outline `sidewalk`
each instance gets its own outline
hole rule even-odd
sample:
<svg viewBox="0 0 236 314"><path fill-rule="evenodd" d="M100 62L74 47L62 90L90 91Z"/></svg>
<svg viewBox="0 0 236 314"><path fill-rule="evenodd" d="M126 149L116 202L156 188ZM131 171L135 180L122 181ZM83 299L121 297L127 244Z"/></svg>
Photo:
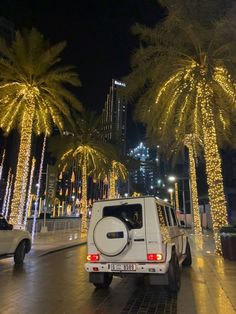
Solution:
<svg viewBox="0 0 236 314"><path fill-rule="evenodd" d="M80 230L74 229L70 230L60 231L48 232L40 233L36 234L32 247L31 251L28 255L40 257L41 256L54 252L68 248L80 245L86 244L87 240L87 239L86 235L81 235Z"/></svg>
<svg viewBox="0 0 236 314"><path fill-rule="evenodd" d="M191 232L189 236L192 253L193 262L192 267L183 269L182 276L182 285L178 296L177 313L186 314L236 314L236 261L225 260L221 257L214 254L214 243L212 233L205 233L202 238L202 249L198 239Z"/></svg>

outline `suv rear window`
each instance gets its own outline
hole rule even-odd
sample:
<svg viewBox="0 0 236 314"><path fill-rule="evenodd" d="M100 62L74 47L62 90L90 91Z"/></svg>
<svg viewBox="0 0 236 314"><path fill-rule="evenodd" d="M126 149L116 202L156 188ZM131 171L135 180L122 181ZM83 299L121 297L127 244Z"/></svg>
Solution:
<svg viewBox="0 0 236 314"><path fill-rule="evenodd" d="M122 204L124 205L112 206L107 206L103 208L103 217L113 216L114 217L118 218L126 223L126 224L129 228L130 229L137 229L142 228L143 223L142 216L142 208L141 204Z"/></svg>

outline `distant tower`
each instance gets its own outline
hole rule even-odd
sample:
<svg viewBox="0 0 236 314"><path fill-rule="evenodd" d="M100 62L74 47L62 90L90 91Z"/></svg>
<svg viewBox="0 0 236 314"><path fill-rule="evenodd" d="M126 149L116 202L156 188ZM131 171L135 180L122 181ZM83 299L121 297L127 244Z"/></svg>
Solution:
<svg viewBox="0 0 236 314"><path fill-rule="evenodd" d="M132 171L131 176L131 185L138 187L139 191L137 192L140 192L145 195L150 194L155 194L157 185L156 179L157 177L157 163L156 165L157 158L154 162L154 157L153 159L150 155L149 148L147 147L141 142L136 148L130 150L129 152L129 156L132 157L140 162L140 166L136 169Z"/></svg>
<svg viewBox="0 0 236 314"><path fill-rule="evenodd" d="M115 143L120 144L120 155L125 157L126 151L126 134L127 112L127 101L124 92L126 84L118 80L112 79L112 84L110 88L105 102L105 106L102 113L103 121L103 128L105 132L104 139Z"/></svg>

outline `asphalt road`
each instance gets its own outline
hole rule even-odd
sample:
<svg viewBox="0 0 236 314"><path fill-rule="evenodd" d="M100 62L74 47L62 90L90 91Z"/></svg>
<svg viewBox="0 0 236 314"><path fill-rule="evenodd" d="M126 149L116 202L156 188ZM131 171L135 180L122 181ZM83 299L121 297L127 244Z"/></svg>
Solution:
<svg viewBox="0 0 236 314"><path fill-rule="evenodd" d="M109 290L96 290L94 286L88 282L88 275L84 270L84 264L86 256L86 245L65 250L40 257L27 257L23 266L19 267L14 266L12 259L0 260L0 314L80 314L105 313L109 314L124 313L177 313L177 296L173 294L169 294L164 287L150 286L145 282L131 278L114 278Z"/></svg>

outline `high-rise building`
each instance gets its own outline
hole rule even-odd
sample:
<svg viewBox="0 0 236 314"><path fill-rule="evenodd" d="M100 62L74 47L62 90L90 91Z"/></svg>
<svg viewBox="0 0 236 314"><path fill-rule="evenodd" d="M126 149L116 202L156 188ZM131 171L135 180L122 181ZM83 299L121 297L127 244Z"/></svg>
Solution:
<svg viewBox="0 0 236 314"><path fill-rule="evenodd" d="M147 147L141 142L137 147L129 151L129 156L139 161L139 166L131 172L130 177L130 184L132 189L131 193L136 192L142 193L144 195L152 195L156 194L157 184L157 158L151 155L149 148Z"/></svg>
<svg viewBox="0 0 236 314"><path fill-rule="evenodd" d="M126 134L127 112L127 102L124 91L126 86L126 84L118 80L112 79L112 84L107 95L104 108L102 114L104 137L105 140L110 141L116 144L120 145L120 155L125 157L126 151Z"/></svg>

